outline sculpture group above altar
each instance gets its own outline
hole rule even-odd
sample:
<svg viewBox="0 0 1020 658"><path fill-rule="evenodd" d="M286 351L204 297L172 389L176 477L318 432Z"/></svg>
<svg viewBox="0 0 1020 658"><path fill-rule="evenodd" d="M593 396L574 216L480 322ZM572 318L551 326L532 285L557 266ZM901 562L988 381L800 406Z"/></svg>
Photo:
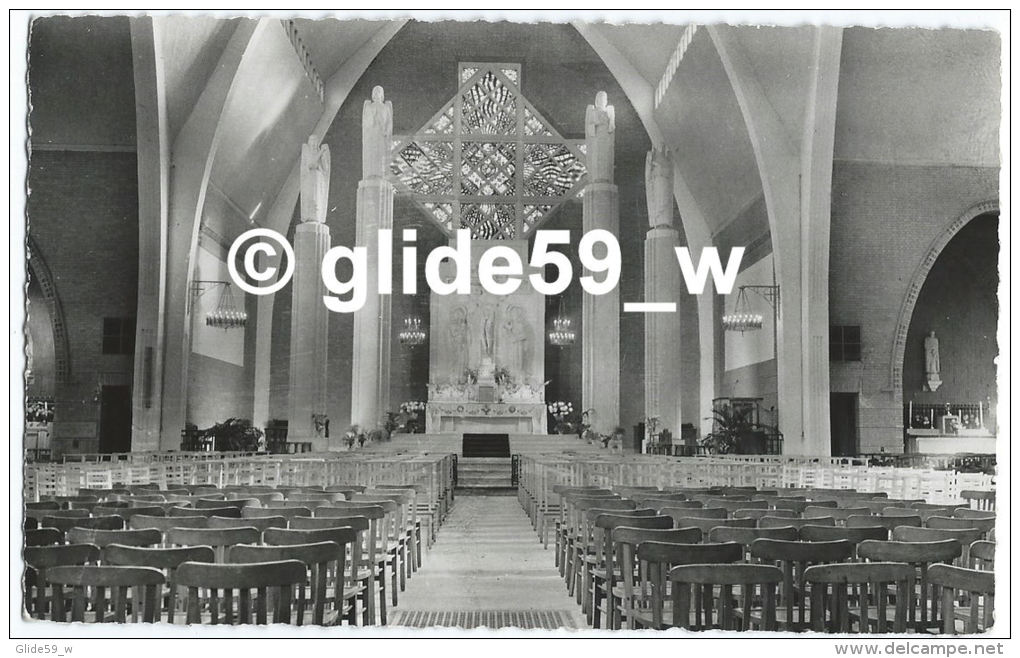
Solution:
<svg viewBox="0 0 1020 658"><path fill-rule="evenodd" d="M430 302L430 323L431 327L429 397L426 413L427 432L456 431L460 429L545 433L544 394L544 355L545 297L527 286L509 295L492 295L479 285L477 275L477 257L473 253L471 295L441 295L433 293ZM527 263L527 241L501 241L499 245L513 248ZM498 418L490 429L483 420L488 417ZM485 407L454 405L447 403L476 403ZM443 421L431 409L443 408Z"/></svg>

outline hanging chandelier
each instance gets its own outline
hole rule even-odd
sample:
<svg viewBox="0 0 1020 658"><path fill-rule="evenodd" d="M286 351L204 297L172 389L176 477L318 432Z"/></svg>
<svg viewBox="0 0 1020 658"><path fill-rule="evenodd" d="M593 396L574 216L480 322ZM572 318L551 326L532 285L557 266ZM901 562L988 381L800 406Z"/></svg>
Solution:
<svg viewBox="0 0 1020 658"><path fill-rule="evenodd" d="M237 308L234 301L231 284L227 282L218 282L224 287L216 308L212 311L206 314L206 326L225 329L242 328L246 326L248 316L246 312Z"/></svg>
<svg viewBox="0 0 1020 658"><path fill-rule="evenodd" d="M763 323L763 315L751 312L750 304L747 298L745 288L741 287L738 293L737 300L733 308L733 312L723 315L722 320L723 330L743 333L747 331L762 329Z"/></svg>
<svg viewBox="0 0 1020 658"><path fill-rule="evenodd" d="M553 346L562 347L573 345L575 341L575 334L571 327L571 322L570 318L561 315L553 319L553 329L548 334L549 341Z"/></svg>
<svg viewBox="0 0 1020 658"><path fill-rule="evenodd" d="M398 335L401 344L408 347L415 347L424 344L426 340L426 333L421 327L421 320L416 317L408 317L404 319L404 329Z"/></svg>

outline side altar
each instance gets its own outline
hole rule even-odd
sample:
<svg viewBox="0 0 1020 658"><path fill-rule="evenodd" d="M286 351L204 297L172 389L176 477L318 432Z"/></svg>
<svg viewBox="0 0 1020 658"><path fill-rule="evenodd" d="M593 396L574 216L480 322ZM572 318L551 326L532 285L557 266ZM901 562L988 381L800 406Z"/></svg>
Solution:
<svg viewBox="0 0 1020 658"><path fill-rule="evenodd" d="M484 249L474 248L472 252L470 295L440 295L433 292L430 301L430 375L426 408L426 432L487 432L547 434L547 426L544 393L544 354L545 298L528 284L526 270L521 287L510 295L494 295L482 288L477 278L477 259ZM515 249L524 263L528 263L527 240L499 241L499 245ZM454 274L441 268L444 278Z"/></svg>

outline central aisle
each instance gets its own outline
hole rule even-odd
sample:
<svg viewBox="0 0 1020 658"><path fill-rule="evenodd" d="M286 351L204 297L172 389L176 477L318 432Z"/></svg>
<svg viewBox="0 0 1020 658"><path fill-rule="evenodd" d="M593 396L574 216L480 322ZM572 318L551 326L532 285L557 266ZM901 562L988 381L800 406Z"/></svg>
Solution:
<svg viewBox="0 0 1020 658"><path fill-rule="evenodd" d="M467 495L458 493L455 503L421 569L408 581L406 591L400 594L399 606L394 610L393 625L420 627L431 626L517 626L525 628L585 628L578 604L570 597L554 563L553 549L544 550L515 495Z"/></svg>

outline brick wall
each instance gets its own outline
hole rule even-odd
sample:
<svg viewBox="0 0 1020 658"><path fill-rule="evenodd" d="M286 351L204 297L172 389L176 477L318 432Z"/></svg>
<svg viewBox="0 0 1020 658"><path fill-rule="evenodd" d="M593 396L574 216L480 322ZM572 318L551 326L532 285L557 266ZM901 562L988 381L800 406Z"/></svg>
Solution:
<svg viewBox="0 0 1020 658"><path fill-rule="evenodd" d="M832 224L830 248L830 322L835 325L860 325L862 329L862 363L831 365L831 391L859 393L859 434L861 452L901 452L903 447L902 416L903 390L892 390L890 373L894 341L900 311L914 272L928 252L932 241L972 206L998 198L998 170L991 168L934 166L915 166L836 162L833 171Z"/></svg>
<svg viewBox="0 0 1020 658"><path fill-rule="evenodd" d="M70 359L70 380L57 386L53 449L85 449L95 446L99 422L99 403L94 394L100 383L130 383L133 367L133 355L102 355L103 317L135 317L137 298L138 236L137 206L138 202L136 155L130 152L36 151L29 164L28 230L51 272L63 311L67 330Z"/></svg>

